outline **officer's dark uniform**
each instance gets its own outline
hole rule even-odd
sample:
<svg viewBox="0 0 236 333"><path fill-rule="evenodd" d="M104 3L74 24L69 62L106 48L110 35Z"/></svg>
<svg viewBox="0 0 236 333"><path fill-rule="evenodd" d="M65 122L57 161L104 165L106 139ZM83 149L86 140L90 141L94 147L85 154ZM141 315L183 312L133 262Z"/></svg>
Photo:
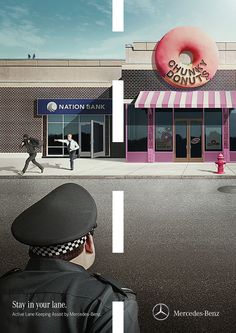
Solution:
<svg viewBox="0 0 236 333"><path fill-rule="evenodd" d="M97 274L92 275L81 266L59 259L51 259L47 257L37 256L30 259L24 271L19 271L10 272L0 279L0 332L7 333L72 333L112 333L112 301L124 301L124 333L139 333L138 316L138 309L135 294L130 290L120 288L117 284L110 281ZM97 214L95 202L88 192L79 185L71 184L66 184L61 186L21 214L13 223L12 230L15 237L22 242L34 246L47 246L51 244L58 244L58 238L63 243L80 238L96 227L96 218ZM71 213L68 217L68 209ZM22 309L23 304L26 306Z"/></svg>

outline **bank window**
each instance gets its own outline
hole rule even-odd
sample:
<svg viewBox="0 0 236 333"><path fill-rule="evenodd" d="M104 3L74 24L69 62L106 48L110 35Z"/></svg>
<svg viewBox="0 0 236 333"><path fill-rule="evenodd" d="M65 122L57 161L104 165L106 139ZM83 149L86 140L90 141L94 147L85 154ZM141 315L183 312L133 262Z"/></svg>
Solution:
<svg viewBox="0 0 236 333"><path fill-rule="evenodd" d="M48 123L48 145L51 146L60 146L63 144L56 142L54 142L54 139L63 139L63 128L62 123Z"/></svg>
<svg viewBox="0 0 236 333"><path fill-rule="evenodd" d="M78 123L74 122L70 122L72 123L64 123L64 139L67 139L68 134L72 134L74 140L77 142L79 141L78 128Z"/></svg>
<svg viewBox="0 0 236 333"><path fill-rule="evenodd" d="M134 107L134 105L129 105L128 108L128 151L134 152L138 152L147 151L147 140L148 128L147 109L139 109Z"/></svg>
<svg viewBox="0 0 236 333"><path fill-rule="evenodd" d="M221 109L207 109L204 114L205 120L205 150L208 151L221 151L222 149L222 114Z"/></svg>
<svg viewBox="0 0 236 333"><path fill-rule="evenodd" d="M75 139L78 143L79 137L79 116L77 115L48 115L48 155L61 156L67 155L68 153L67 147L63 143L55 141L55 139L66 139L68 134L72 134L74 141Z"/></svg>
<svg viewBox="0 0 236 333"><path fill-rule="evenodd" d="M80 145L80 156L90 156L91 150L91 122L92 120L100 124L100 130L97 135L101 135L101 128L103 129L105 125L105 115L71 115L67 114L65 115L48 115L47 119L48 121L47 129L48 131L48 141L47 148L49 156L64 156L68 155L68 151L67 146L63 143L55 141L55 139L66 139L68 134L72 134L74 140L76 140ZM95 144L100 143L104 145L103 136L97 141L95 139ZM109 137L106 142L109 143Z"/></svg>
<svg viewBox="0 0 236 333"><path fill-rule="evenodd" d="M232 109L234 110L230 110L230 116L229 120L230 130L230 150L232 151L236 151L236 109Z"/></svg>
<svg viewBox="0 0 236 333"><path fill-rule="evenodd" d="M78 122L79 120L79 116L77 115L71 114L73 115L64 115L64 121L68 123L74 122Z"/></svg>
<svg viewBox="0 0 236 333"><path fill-rule="evenodd" d="M63 115L50 115L46 116L48 117L48 122L54 123L57 122L62 122L63 120Z"/></svg>
<svg viewBox="0 0 236 333"><path fill-rule="evenodd" d="M80 121L83 122L91 122L91 120L97 121L100 122L104 122L104 116L102 115L81 115L80 117Z"/></svg>
<svg viewBox="0 0 236 333"><path fill-rule="evenodd" d="M172 151L173 149L173 114L171 109L162 109L160 110L156 109L155 116L155 150L158 151Z"/></svg>

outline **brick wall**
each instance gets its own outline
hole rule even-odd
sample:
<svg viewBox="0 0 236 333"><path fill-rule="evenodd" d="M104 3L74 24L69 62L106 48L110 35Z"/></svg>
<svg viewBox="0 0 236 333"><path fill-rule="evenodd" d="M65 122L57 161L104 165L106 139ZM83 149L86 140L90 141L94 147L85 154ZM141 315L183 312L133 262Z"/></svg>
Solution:
<svg viewBox="0 0 236 333"><path fill-rule="evenodd" d="M37 87L31 88L17 88L0 88L0 153L15 153L23 151L19 147L23 134L27 133L31 136L39 138L42 140L45 134L43 136L43 120L41 116L37 116L36 111L36 102L37 98L111 98L111 90L107 88L41 88Z"/></svg>
<svg viewBox="0 0 236 333"><path fill-rule="evenodd" d="M175 88L166 83L160 75L156 70L122 70L122 79L124 80L125 98L130 99L137 97L140 91L147 90L151 91L160 90L166 91L167 90L180 90L182 89ZM236 70L218 70L214 78L205 85L197 89L200 90L217 90L215 91L224 90L236 90ZM187 92L191 89L186 89Z"/></svg>

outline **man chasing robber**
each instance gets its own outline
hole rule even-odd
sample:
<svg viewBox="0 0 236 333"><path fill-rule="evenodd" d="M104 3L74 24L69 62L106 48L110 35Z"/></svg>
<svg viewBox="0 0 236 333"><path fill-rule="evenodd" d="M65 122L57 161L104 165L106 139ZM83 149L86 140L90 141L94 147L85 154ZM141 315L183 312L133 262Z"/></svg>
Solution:
<svg viewBox="0 0 236 333"><path fill-rule="evenodd" d="M58 187L20 214L14 221L11 229L14 237L20 242L29 246L29 254L30 258L25 270L16 269L9 272L0 278L0 332L7 333L43 333L48 332L65 333L112 333L112 316L113 302L123 302L124 314L124 333L139 333L138 310L135 293L129 289L120 287L118 283L107 279L99 274L93 274L87 271L93 265L95 257L94 230L97 226L97 208L94 199L82 186L68 182Z"/></svg>
<svg viewBox="0 0 236 333"><path fill-rule="evenodd" d="M72 134L68 134L67 139L56 139L53 141L58 142L65 143L67 146L68 151L69 155L70 163L70 169L73 170L74 170L74 161L76 158L76 153L79 148L79 146L77 142L72 138Z"/></svg>
<svg viewBox="0 0 236 333"><path fill-rule="evenodd" d="M41 171L42 174L44 170L44 167L36 161L37 152L36 149L39 148L40 148L40 144L39 140L31 137L30 138L28 134L24 134L23 136L23 140L20 147L22 147L20 148L26 147L27 152L29 155L29 156L25 162L25 166L24 166L23 170L18 172L19 175L24 175L28 167L30 162L31 162L38 167Z"/></svg>

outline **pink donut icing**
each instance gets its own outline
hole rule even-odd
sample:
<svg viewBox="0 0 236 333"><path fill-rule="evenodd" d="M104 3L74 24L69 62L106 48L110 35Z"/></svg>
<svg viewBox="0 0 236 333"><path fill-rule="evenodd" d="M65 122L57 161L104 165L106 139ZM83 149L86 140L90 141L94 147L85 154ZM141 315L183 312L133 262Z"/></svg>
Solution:
<svg viewBox="0 0 236 333"><path fill-rule="evenodd" d="M163 78L170 84L176 87L183 88L192 88L201 86L205 84L214 77L219 65L219 52L216 43L206 34L196 27L177 27L166 34L157 44L155 51L155 60L157 68ZM180 56L183 53L190 54L192 60L190 64L181 63Z"/></svg>

